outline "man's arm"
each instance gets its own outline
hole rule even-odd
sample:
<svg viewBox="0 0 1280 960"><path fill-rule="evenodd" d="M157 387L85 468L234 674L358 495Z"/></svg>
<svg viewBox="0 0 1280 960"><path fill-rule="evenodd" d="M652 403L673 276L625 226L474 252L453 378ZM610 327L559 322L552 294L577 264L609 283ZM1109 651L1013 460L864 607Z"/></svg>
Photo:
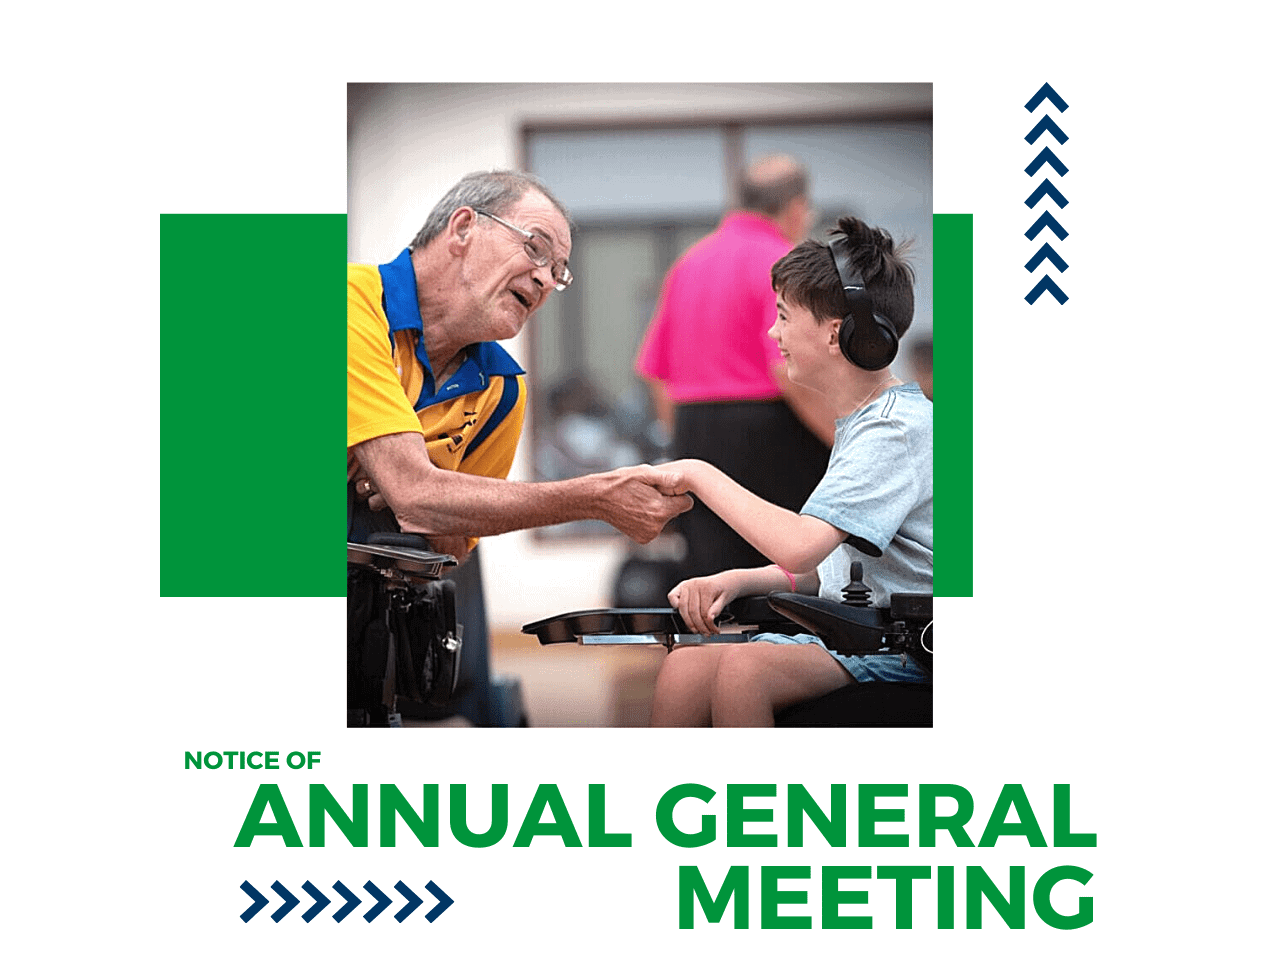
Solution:
<svg viewBox="0 0 1280 960"><path fill-rule="evenodd" d="M513 482L443 470L431 463L420 433L401 433L378 437L355 445L352 449L365 474L393 512L403 531L430 536L481 536L584 519L601 519L643 544L655 538L669 520L693 506L689 496L661 494L657 487L674 488L675 478L651 466L637 466L567 480L542 483Z"/></svg>
<svg viewBox="0 0 1280 960"><path fill-rule="evenodd" d="M676 485L662 487L668 493L687 492L692 493L772 562L795 574L812 572L821 561L845 539L845 533L823 520L810 516L798 514L762 499L738 484L712 465L698 460L680 460L662 466L663 473L679 475Z"/></svg>

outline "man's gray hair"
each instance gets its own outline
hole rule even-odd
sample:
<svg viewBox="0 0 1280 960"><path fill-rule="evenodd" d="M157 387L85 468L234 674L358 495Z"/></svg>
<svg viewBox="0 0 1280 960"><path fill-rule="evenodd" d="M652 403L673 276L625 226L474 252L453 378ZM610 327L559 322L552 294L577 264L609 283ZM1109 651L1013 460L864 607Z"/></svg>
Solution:
<svg viewBox="0 0 1280 960"><path fill-rule="evenodd" d="M422 247L443 232L453 212L464 206L483 210L500 216L504 215L531 190L536 190L547 198L564 218L572 231L573 223L564 206L537 177L527 173L505 170L496 170L489 172L476 172L467 175L445 194L432 210L423 226L410 243L411 250Z"/></svg>
<svg viewBox="0 0 1280 960"><path fill-rule="evenodd" d="M754 162L742 174L739 181L740 203L744 209L776 218L793 199L808 195L808 176L805 167L793 158L785 155L770 155Z"/></svg>

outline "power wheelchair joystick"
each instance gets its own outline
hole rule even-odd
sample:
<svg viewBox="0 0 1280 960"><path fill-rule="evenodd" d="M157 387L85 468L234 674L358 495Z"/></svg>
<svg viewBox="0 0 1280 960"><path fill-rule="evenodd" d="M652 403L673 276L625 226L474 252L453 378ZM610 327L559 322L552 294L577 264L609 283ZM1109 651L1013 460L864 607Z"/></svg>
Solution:
<svg viewBox="0 0 1280 960"><path fill-rule="evenodd" d="M842 592L844 605L856 607L869 607L871 603L871 590L862 580L863 569L860 561L852 561L850 568L850 579L848 584Z"/></svg>

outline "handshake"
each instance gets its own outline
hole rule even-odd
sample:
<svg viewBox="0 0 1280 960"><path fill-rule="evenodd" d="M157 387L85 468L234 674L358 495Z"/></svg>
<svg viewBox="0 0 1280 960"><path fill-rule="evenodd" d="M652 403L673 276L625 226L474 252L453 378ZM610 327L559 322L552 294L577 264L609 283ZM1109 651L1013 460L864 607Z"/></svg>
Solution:
<svg viewBox="0 0 1280 960"><path fill-rule="evenodd" d="M600 517L638 543L648 543L656 537L670 520L692 508L693 501L684 488L682 474L677 470L645 464L623 468L581 479L597 479L605 485L601 501L606 510Z"/></svg>
<svg viewBox="0 0 1280 960"><path fill-rule="evenodd" d="M413 482L399 486L388 495L386 485L374 478L363 463L353 478L356 495L375 511L392 507L402 530L428 536L439 551L446 538L452 554L465 553L465 538L586 519L604 520L639 544L655 539L670 520L693 507L681 466L696 462L682 461L670 466L637 465L565 480L533 483L507 481L467 475L430 466Z"/></svg>

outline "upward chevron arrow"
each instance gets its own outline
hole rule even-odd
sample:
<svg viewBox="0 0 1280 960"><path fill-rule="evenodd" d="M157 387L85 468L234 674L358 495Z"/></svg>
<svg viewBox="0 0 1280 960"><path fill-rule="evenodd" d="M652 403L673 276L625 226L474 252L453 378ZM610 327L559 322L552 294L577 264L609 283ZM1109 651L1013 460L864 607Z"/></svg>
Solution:
<svg viewBox="0 0 1280 960"><path fill-rule="evenodd" d="M1045 243L1024 267L1028 272L1032 272L1042 262L1047 259L1061 272L1065 272L1068 268L1068 264L1049 244Z"/></svg>
<svg viewBox="0 0 1280 960"><path fill-rule="evenodd" d="M1065 208L1069 202L1048 179L1045 179L1025 201L1025 205L1031 208L1042 198L1047 195L1053 199L1061 208Z"/></svg>
<svg viewBox="0 0 1280 960"><path fill-rule="evenodd" d="M1025 234L1028 239L1034 239L1040 231L1047 227L1061 240L1065 240L1068 235L1068 231L1060 225L1047 209L1042 214L1033 225Z"/></svg>
<svg viewBox="0 0 1280 960"><path fill-rule="evenodd" d="M1023 138L1029 143L1034 143L1037 138L1047 131L1061 144L1065 144L1069 138L1046 113L1032 130Z"/></svg>
<svg viewBox="0 0 1280 960"><path fill-rule="evenodd" d="M1030 304L1034 304L1045 291L1050 292L1060 305L1065 303L1069 298L1046 274L1024 298Z"/></svg>
<svg viewBox="0 0 1280 960"><path fill-rule="evenodd" d="M1065 176L1068 172L1068 168L1056 156L1049 148L1045 147L1024 171L1032 177L1040 167L1047 163L1061 176Z"/></svg>
<svg viewBox="0 0 1280 960"><path fill-rule="evenodd" d="M1068 110L1068 105L1046 81L1042 86L1025 106L1027 112L1032 112L1042 102L1047 99L1061 112Z"/></svg>

